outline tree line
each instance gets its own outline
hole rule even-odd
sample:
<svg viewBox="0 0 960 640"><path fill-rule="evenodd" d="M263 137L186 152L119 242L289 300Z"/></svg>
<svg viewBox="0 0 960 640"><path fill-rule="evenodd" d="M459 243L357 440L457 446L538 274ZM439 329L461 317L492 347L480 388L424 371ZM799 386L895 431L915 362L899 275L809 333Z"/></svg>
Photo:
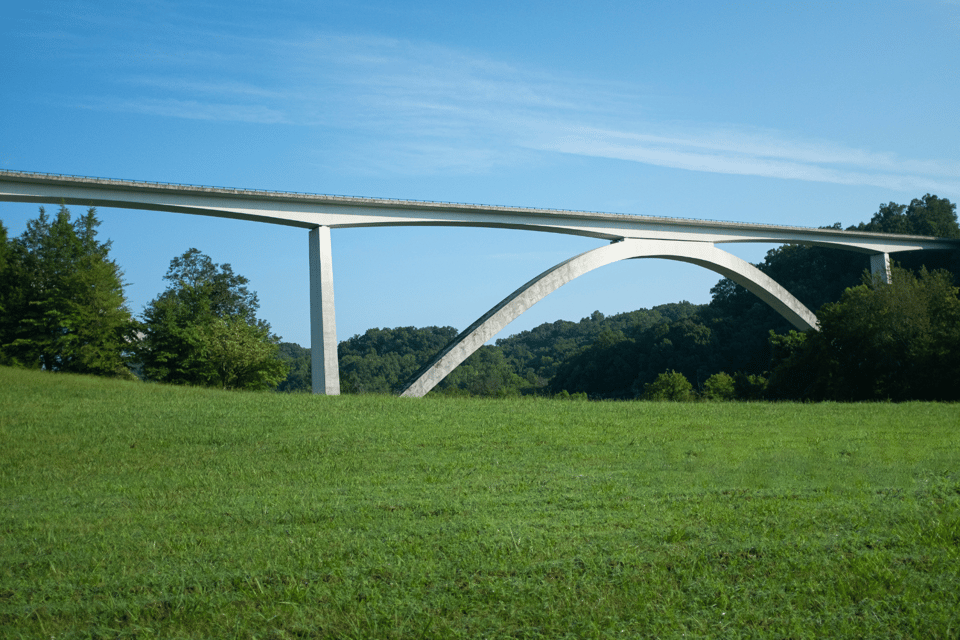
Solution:
<svg viewBox="0 0 960 640"><path fill-rule="evenodd" d="M673 303L611 316L596 312L578 322L558 320L483 346L437 386L435 394L485 396L533 394L600 399L956 400L960 398L960 301L956 285L960 269L960 251L902 253L889 285L870 276L867 257L850 251L788 244L770 251L758 267L818 314L821 331L800 333L747 290L724 278L712 289L710 304ZM98 241L95 208L74 221L65 205L52 218L42 209L20 237L10 239L0 223L0 364L232 389L310 391L310 350L279 339L256 313L260 305L246 278L193 248L172 260L166 276L167 287L135 318L123 294L122 271L109 257L110 242ZM342 393L392 393L458 333L450 327L371 329L338 345ZM883 204L870 221L847 229L960 238L955 204L929 194L906 205Z"/></svg>
<svg viewBox="0 0 960 640"><path fill-rule="evenodd" d="M55 216L48 216L43 206L19 238L8 239L6 228L0 223L0 364L66 372L235 389L273 389L287 377L288 365L279 356L279 338L271 334L269 324L255 316L259 305L256 294L247 290L248 279L233 272L229 264L218 265L195 248L172 260L166 276L167 289L149 303L139 319L132 314L123 291L122 270L109 256L111 242L97 239L99 222L93 207L74 221L68 208L62 205Z"/></svg>

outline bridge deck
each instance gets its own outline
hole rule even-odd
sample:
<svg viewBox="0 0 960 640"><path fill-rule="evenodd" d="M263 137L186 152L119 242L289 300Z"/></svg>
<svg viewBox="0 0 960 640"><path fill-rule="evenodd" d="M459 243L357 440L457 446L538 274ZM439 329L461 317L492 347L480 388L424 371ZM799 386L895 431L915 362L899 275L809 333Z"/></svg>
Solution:
<svg viewBox="0 0 960 640"><path fill-rule="evenodd" d="M714 220L537 208L344 196L162 183L0 170L0 200L45 203L60 203L119 208L157 210L242 219L307 228L322 226L333 228L414 225L457 225L511 228L580 235L615 240L627 238L713 242L747 242L796 243L843 247L870 254L925 249L940 249L960 247L960 241L925 237L781 225L718 221Z"/></svg>

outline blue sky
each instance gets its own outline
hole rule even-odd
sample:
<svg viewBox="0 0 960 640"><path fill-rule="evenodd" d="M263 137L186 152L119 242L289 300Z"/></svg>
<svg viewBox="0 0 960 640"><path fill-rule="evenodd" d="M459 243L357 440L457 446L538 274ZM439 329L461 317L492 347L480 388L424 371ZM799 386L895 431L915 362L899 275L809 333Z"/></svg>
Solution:
<svg viewBox="0 0 960 640"><path fill-rule="evenodd" d="M846 2L305 2L37 1L7 8L0 24L0 168L191 184L817 226L867 221L883 202L906 202L930 192L955 202L960 199L960 6L957 0ZM462 329L525 281L558 262L601 243L585 238L502 230L383 228L333 231L338 334L341 340L372 327L447 325ZM131 309L137 313L165 287L162 279L171 259L193 246L249 278L261 301L261 314L284 339L309 345L306 231L260 224L161 213L100 209L101 231L126 274ZM718 276L695 266L642 259L606 267L567 285L509 326L500 337L556 319L578 320L596 310L609 314L676 301L706 302ZM0 202L0 220L17 236L37 207ZM726 246L752 263L761 260L768 246Z"/></svg>

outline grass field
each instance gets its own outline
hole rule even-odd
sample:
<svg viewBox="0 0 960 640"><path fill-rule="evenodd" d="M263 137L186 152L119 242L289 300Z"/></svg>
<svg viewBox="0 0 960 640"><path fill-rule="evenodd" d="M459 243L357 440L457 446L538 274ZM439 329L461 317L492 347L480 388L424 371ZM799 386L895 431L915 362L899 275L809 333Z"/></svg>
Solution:
<svg viewBox="0 0 960 640"><path fill-rule="evenodd" d="M637 638L960 638L960 406L931 404L865 405L592 403L550 400L411 399L230 393L0 369L0 638L236 637L241 638Z"/></svg>

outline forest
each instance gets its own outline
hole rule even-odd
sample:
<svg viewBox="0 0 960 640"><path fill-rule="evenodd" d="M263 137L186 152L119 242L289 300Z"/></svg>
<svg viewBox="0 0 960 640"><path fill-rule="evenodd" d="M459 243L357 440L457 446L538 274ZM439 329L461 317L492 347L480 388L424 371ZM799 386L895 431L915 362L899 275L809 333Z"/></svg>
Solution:
<svg viewBox="0 0 960 640"><path fill-rule="evenodd" d="M698 306L684 301L608 316L598 311L578 321L556 320L483 346L439 384L431 394L490 397L541 395L594 400L823 400L846 401L960 400L960 374L960 250L896 254L892 283L882 283L869 273L869 256L845 250L788 244L769 251L758 267L818 314L821 330L801 333L751 293L725 278L712 287L710 303ZM166 277L169 286L136 317L123 296L120 267L109 258L110 242L98 241L95 209L74 220L65 206L51 217L42 209L20 237L10 239L0 223L0 365L133 378L165 383L285 392L310 391L310 349L280 340L257 314L259 303L246 278L193 248L172 260ZM454 327L435 327L371 328L338 344L342 394L392 394L458 333ZM955 203L929 194L906 205L890 203L850 230L960 238Z"/></svg>

